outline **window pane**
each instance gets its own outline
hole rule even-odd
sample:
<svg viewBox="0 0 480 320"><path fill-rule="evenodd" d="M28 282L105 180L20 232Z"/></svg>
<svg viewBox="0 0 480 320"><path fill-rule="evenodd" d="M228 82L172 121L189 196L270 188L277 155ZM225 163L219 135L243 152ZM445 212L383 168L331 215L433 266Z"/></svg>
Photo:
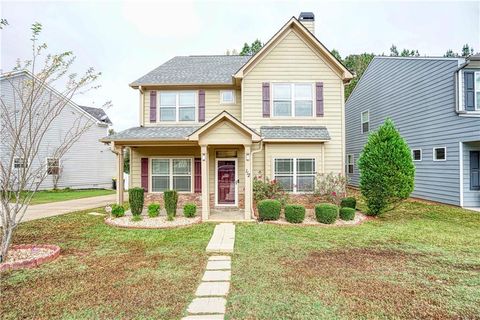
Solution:
<svg viewBox="0 0 480 320"><path fill-rule="evenodd" d="M295 99L302 100L312 100L312 85L308 84L298 84L296 85L295 86Z"/></svg>
<svg viewBox="0 0 480 320"><path fill-rule="evenodd" d="M368 112L363 112L361 116L362 119L362 123L368 122L369 120L369 112L367 111Z"/></svg>
<svg viewBox="0 0 480 320"><path fill-rule="evenodd" d="M179 95L179 106L195 106L195 93L193 92L180 92Z"/></svg>
<svg viewBox="0 0 480 320"><path fill-rule="evenodd" d="M157 192L161 192L170 189L169 184L169 177L167 176L152 176L152 191Z"/></svg>
<svg viewBox="0 0 480 320"><path fill-rule="evenodd" d="M297 179L297 185L296 185L298 193L299 192L306 192L313 191L314 189L314 183L315 179L314 176L298 176Z"/></svg>
<svg viewBox="0 0 480 320"><path fill-rule="evenodd" d="M292 112L291 111L291 102L289 101L284 101L278 102L280 101L274 101L274 115L277 116L291 116Z"/></svg>
<svg viewBox="0 0 480 320"><path fill-rule="evenodd" d="M176 119L176 108L167 108L164 107L160 108L160 120L163 121L175 121Z"/></svg>
<svg viewBox="0 0 480 320"><path fill-rule="evenodd" d="M312 103L312 101L295 101L295 116L312 116L313 112Z"/></svg>
<svg viewBox="0 0 480 320"><path fill-rule="evenodd" d="M298 159L297 162L297 174L313 174L315 171L315 163L314 159Z"/></svg>
<svg viewBox="0 0 480 320"><path fill-rule="evenodd" d="M167 159L152 159L152 174L159 174L168 175L169 173L169 160Z"/></svg>
<svg viewBox="0 0 480 320"><path fill-rule="evenodd" d="M275 84L273 85L274 91L274 100L291 100L291 85L287 84Z"/></svg>
<svg viewBox="0 0 480 320"><path fill-rule="evenodd" d="M173 179L173 189L179 191L191 191L191 177L189 176L174 176Z"/></svg>
<svg viewBox="0 0 480 320"><path fill-rule="evenodd" d="M477 109L480 109L480 91L477 91L476 93L477 105L476 103ZM479 86L480 88L480 83Z"/></svg>
<svg viewBox="0 0 480 320"><path fill-rule="evenodd" d="M179 109L179 120L182 121L194 121L195 119L195 108L189 108L191 107L185 108L183 107Z"/></svg>
<svg viewBox="0 0 480 320"><path fill-rule="evenodd" d="M191 170L191 160L189 159L174 159L173 162L173 173L176 174L190 174Z"/></svg>
<svg viewBox="0 0 480 320"><path fill-rule="evenodd" d="M275 178L278 183L283 187L285 191L292 192L293 190L293 176L276 176Z"/></svg>
<svg viewBox="0 0 480 320"><path fill-rule="evenodd" d="M417 161L419 161L421 158L421 151L417 149L418 150L413 150L413 159Z"/></svg>
<svg viewBox="0 0 480 320"><path fill-rule="evenodd" d="M475 89L476 91L480 91L480 72L475 72L476 80Z"/></svg>
<svg viewBox="0 0 480 320"><path fill-rule="evenodd" d="M275 174L287 173L292 174L293 172L293 159L275 159Z"/></svg>
<svg viewBox="0 0 480 320"><path fill-rule="evenodd" d="M350 165L348 165L348 172L349 174L353 174L354 172L354 165L352 164Z"/></svg>
<svg viewBox="0 0 480 320"><path fill-rule="evenodd" d="M436 148L435 151L435 159L440 160L445 160L446 157L445 148Z"/></svg>
<svg viewBox="0 0 480 320"><path fill-rule="evenodd" d="M160 95L160 106L175 106L176 104L176 93L172 92L161 92Z"/></svg>
<svg viewBox="0 0 480 320"><path fill-rule="evenodd" d="M233 91L223 91L222 94L222 102L233 102Z"/></svg>
<svg viewBox="0 0 480 320"><path fill-rule="evenodd" d="M369 131L369 123L367 122L365 123L363 123L362 126L362 132L365 133Z"/></svg>

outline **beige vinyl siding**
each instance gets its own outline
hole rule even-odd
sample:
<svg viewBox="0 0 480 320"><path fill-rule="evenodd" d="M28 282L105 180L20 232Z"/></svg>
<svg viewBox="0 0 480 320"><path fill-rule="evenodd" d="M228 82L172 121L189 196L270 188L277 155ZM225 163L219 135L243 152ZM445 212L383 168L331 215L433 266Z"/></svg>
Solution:
<svg viewBox="0 0 480 320"><path fill-rule="evenodd" d="M331 137L331 141L325 143L325 171L343 172L344 154L344 115L343 82L328 64L306 43L300 37L295 31L290 30L264 58L245 75L242 86L243 90L243 108L242 121L247 125L257 130L263 125L323 125L327 127ZM294 118L262 118L262 82L317 82L322 81L324 85L324 117Z"/></svg>
<svg viewBox="0 0 480 320"><path fill-rule="evenodd" d="M224 110L227 111L239 120L241 116L241 95L240 90L235 90L235 104L220 104L220 92L224 90L234 90L232 89L205 89L205 120L206 122L213 118ZM172 121L164 122L160 122L151 123L150 120L150 91L145 91L143 100L144 104L143 110L144 124L146 126L156 126L168 124L171 125L177 123ZM192 89L175 89L175 91L179 91L183 90L190 91L197 91L203 88L200 87ZM180 122L181 124L186 125L198 124L198 122ZM198 109L196 109L195 116L198 121ZM157 118L158 116L158 108L157 110ZM203 122L199 124L205 123Z"/></svg>
<svg viewBox="0 0 480 320"><path fill-rule="evenodd" d="M158 147L135 147L131 149L130 170L130 187L141 187L141 158L146 157L164 156L175 157L200 157L200 147L188 146L183 147L181 146L160 146Z"/></svg>
<svg viewBox="0 0 480 320"><path fill-rule="evenodd" d="M253 160L252 167L253 165L252 172L252 177L262 176L262 180L265 176L265 148L264 146L262 150L258 152L253 154ZM258 150L259 146L253 146L252 149L252 153L256 150Z"/></svg>
<svg viewBox="0 0 480 320"><path fill-rule="evenodd" d="M322 173L322 143L298 143L294 144L290 143L266 143L265 146L265 174L266 178L273 179L274 174L273 169L273 160L276 158L315 158L316 173Z"/></svg>
<svg viewBox="0 0 480 320"><path fill-rule="evenodd" d="M228 120L223 120L200 134L199 145L223 144L229 142L232 144L251 144L252 138L246 135L244 131Z"/></svg>

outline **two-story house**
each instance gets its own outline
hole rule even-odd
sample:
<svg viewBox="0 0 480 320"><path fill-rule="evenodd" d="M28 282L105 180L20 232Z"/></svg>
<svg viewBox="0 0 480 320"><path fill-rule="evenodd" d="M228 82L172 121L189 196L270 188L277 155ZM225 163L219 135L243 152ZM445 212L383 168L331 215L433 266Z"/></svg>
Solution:
<svg viewBox="0 0 480 320"><path fill-rule="evenodd" d="M106 138L118 155L118 168L122 167L122 149L128 146L131 151L131 170L130 187L144 187L147 201L162 201L162 192L172 188L179 192L179 203L194 202L201 208L203 220L208 219L211 209L234 208L244 212L245 219L252 218L252 183L254 177L277 179L294 197L313 191L316 173L343 172L344 154L344 85L352 78L351 74L314 35L314 14L302 13L298 19L293 17L253 56L177 56L130 84L139 94L139 109L140 125ZM122 191L118 190L118 201L123 202Z"/></svg>
<svg viewBox="0 0 480 320"><path fill-rule="evenodd" d="M370 132L377 129L387 117L392 119L412 150L412 155L416 170L414 197L465 207L480 207L480 56L472 56L468 59L460 58L426 58L376 57L370 64L346 103L346 152L347 156L346 170L352 184L358 186L360 173L357 166L357 161Z"/></svg>

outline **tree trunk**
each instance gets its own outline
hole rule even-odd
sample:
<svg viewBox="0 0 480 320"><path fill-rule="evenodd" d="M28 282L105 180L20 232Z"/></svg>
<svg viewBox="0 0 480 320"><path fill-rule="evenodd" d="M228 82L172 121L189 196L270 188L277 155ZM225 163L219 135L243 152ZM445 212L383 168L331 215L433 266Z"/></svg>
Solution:
<svg viewBox="0 0 480 320"><path fill-rule="evenodd" d="M15 228L9 228L3 227L2 230L2 239L0 251L0 263L6 261L7 256L11 245L12 236L14 229Z"/></svg>

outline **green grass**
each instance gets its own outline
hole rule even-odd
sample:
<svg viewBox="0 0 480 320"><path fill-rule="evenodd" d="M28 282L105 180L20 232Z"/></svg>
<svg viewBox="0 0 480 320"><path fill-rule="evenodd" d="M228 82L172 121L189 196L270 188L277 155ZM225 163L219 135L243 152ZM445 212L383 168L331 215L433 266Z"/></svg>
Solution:
<svg viewBox="0 0 480 320"><path fill-rule="evenodd" d="M114 228L105 224L101 216L87 215L88 211L81 212L28 222L21 224L14 238L14 243L49 243L59 245L62 250L59 258L36 269L13 271L3 273L0 278L0 319L178 319L182 316L187 305L191 300L202 275L207 261L205 249L213 231L213 224L203 224L179 229L165 230L139 230ZM100 208L94 211L102 212Z"/></svg>
<svg viewBox="0 0 480 320"><path fill-rule="evenodd" d="M266 224L243 224L237 226L236 245L233 261L232 285L228 298L226 319L480 319L480 215L474 212L443 205L436 205L417 202L408 202L381 217L358 226L332 228L288 226L277 226Z"/></svg>
<svg viewBox="0 0 480 320"><path fill-rule="evenodd" d="M47 190L37 191L34 195L32 199L30 204L34 205L37 204L41 204L62 201L78 199L98 196L114 194L115 192L114 190L100 189L83 189L79 190L69 189L61 189L56 191L52 190Z"/></svg>

